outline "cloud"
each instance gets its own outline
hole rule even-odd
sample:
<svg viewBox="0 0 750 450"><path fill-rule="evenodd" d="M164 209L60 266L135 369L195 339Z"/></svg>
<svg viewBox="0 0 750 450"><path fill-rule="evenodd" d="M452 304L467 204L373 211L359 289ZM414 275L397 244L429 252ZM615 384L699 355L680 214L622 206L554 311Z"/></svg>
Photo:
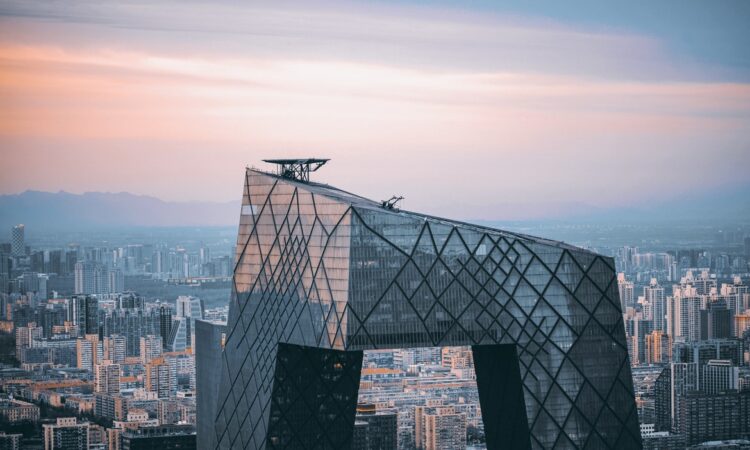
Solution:
<svg viewBox="0 0 750 450"><path fill-rule="evenodd" d="M321 176L327 181L378 199L404 193L409 208L473 218L496 219L501 208L520 203L554 204L627 205L648 198L663 198L747 177L750 106L749 84L664 78L648 71L650 67L672 67L660 59L658 45L641 37L570 29L556 23L545 27L519 19L448 20L438 13L419 18L410 9L395 23L391 9L367 15L347 10L269 10L258 7L221 6L210 14L208 10L174 10L174 21L165 20L171 4L162 2L154 6L126 4L116 16L110 6L75 6L67 12L6 8L0 31L0 130L4 164L0 170L0 192L12 192L30 188L73 191L104 190L152 194L167 199L229 200L239 195L242 167L272 156L328 156L334 160ZM482 63L497 48L506 50L518 44L531 61L558 52L581 57L548 70L522 60ZM646 62L618 76L606 76L594 69L604 67L625 51ZM234 35L250 50L241 52L226 42ZM272 51L251 44L272 41ZM435 56L471 54L471 58L443 58ZM627 76L638 70L649 72L646 76Z"/></svg>

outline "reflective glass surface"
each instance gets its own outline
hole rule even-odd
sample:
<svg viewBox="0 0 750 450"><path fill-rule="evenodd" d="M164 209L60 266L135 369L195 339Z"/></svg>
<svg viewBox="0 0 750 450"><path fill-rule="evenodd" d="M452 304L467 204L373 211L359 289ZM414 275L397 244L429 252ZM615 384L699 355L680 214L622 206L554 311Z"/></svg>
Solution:
<svg viewBox="0 0 750 450"><path fill-rule="evenodd" d="M413 213L383 208L380 204L326 185L298 182L248 169L237 246L234 282L215 424L215 448L306 448L302 443L312 441L293 435L296 427L280 426L305 420L287 417L290 401L290 380L311 378L324 385L339 380L321 360L332 361L315 349L333 350L349 379L359 379L357 362L338 353L360 354L366 349L460 345L515 347L530 448L640 448L640 439L625 337L612 260L565 244ZM352 409L357 397L347 388L335 395L334 408ZM328 448L350 429L337 422L335 436L314 437L320 448ZM493 377L477 374L481 401L492 401L489 388L483 390L482 381ZM279 347L293 343L295 357L279 355ZM322 375L313 379L308 374L317 367ZM323 413L305 409L319 421ZM284 361L308 361L304 364L279 364ZM343 413L329 419L337 421L349 416ZM331 387L314 392L337 392ZM509 417L497 411L492 417Z"/></svg>

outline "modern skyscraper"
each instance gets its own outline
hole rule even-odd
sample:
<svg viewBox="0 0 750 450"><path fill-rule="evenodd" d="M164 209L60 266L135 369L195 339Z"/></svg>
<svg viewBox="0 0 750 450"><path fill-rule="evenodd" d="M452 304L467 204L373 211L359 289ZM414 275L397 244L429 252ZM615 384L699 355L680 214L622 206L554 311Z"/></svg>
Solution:
<svg viewBox="0 0 750 450"><path fill-rule="evenodd" d="M399 210L392 201L376 202L306 179L310 169L323 163L319 160L283 161L279 176L247 169L231 302L216 410L198 419L212 421L215 429L208 448L283 448L297 441L328 448L350 447L364 349L471 345L488 448L545 448L586 445L597 448L640 448L640 435L613 260L563 243Z"/></svg>
<svg viewBox="0 0 750 450"><path fill-rule="evenodd" d="M26 255L25 240L25 227L22 223L13 227L11 231L11 256L16 257L22 257Z"/></svg>

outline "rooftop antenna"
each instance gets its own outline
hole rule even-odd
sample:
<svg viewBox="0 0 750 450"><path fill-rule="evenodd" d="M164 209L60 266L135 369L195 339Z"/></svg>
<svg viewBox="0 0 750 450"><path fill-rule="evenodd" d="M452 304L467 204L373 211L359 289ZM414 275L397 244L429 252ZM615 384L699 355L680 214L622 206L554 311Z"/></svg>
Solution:
<svg viewBox="0 0 750 450"><path fill-rule="evenodd" d="M397 209L396 207L397 203L404 199L404 197L402 196L393 196L387 200L383 200L380 205L385 209L394 210L392 209Z"/></svg>
<svg viewBox="0 0 750 450"><path fill-rule="evenodd" d="M306 159L264 159L263 161L268 163L277 165L277 175L290 179L305 182L309 182L309 173L317 170L331 159L308 158Z"/></svg>

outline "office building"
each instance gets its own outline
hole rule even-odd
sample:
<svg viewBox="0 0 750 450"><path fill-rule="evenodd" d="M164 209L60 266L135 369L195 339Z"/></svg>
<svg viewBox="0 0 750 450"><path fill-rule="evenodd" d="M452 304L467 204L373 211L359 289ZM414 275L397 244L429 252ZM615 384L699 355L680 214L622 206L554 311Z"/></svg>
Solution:
<svg viewBox="0 0 750 450"><path fill-rule="evenodd" d="M471 345L488 448L509 445L514 448L551 447L560 442L604 448L639 448L641 443L619 296L616 286L613 259L562 243L400 210L394 200L377 202L326 185L309 182L309 172L324 162L319 160L284 161L277 176L248 168L242 205L232 294L216 409L198 420L214 420L214 433L207 448L258 448L287 446L294 442L329 442L333 448L351 446L363 350ZM303 385L307 401L288 408ZM322 414L324 410L338 410L336 415Z"/></svg>

